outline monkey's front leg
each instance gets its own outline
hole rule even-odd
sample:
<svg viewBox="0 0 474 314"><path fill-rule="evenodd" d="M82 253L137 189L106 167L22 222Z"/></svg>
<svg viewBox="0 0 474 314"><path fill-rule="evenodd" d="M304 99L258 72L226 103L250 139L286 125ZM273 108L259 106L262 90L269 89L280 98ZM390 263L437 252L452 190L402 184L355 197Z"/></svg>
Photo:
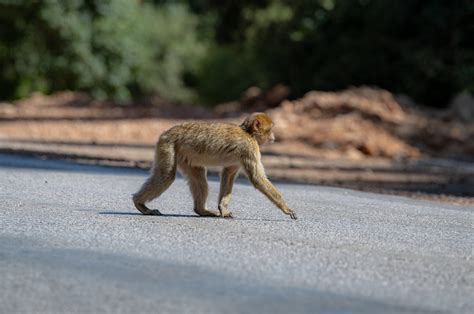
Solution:
<svg viewBox="0 0 474 314"><path fill-rule="evenodd" d="M244 160L243 166L246 172L251 183L281 210L284 214L289 215L291 219L297 219L296 213L288 207L287 203L283 198L281 194L266 177L263 166L260 161Z"/></svg>
<svg viewBox="0 0 474 314"><path fill-rule="evenodd" d="M220 188L219 196L218 207L221 217L228 218L233 218L232 213L227 209L230 201L234 181L240 167L241 166L230 166L224 168L221 173L221 177Z"/></svg>

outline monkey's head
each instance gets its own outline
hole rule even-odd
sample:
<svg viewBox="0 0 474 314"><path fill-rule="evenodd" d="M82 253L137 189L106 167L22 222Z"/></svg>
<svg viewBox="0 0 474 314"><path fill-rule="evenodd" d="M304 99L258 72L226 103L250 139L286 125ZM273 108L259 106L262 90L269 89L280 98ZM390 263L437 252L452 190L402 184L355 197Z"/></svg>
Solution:
<svg viewBox="0 0 474 314"><path fill-rule="evenodd" d="M241 125L242 129L243 129L257 140L258 144L262 145L268 142L272 143L275 139L272 129L274 125L273 121L267 114L259 112L250 114Z"/></svg>

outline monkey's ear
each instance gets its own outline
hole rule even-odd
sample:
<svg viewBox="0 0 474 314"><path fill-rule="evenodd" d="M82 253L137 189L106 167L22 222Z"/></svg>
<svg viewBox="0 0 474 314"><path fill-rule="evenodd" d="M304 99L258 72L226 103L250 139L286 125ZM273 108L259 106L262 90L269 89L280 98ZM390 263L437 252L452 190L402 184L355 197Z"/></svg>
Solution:
<svg viewBox="0 0 474 314"><path fill-rule="evenodd" d="M252 124L252 130L254 131L258 131L260 127L260 121L257 119L255 119Z"/></svg>

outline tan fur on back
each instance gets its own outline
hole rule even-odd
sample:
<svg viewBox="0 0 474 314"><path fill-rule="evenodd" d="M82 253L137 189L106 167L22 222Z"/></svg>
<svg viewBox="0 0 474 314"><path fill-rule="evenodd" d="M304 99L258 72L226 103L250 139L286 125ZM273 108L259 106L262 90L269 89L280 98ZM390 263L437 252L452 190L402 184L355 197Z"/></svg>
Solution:
<svg viewBox="0 0 474 314"><path fill-rule="evenodd" d="M220 166L239 165L241 153L253 150L256 154L260 154L257 142L252 138L239 126L231 124L217 123L212 124L206 123L186 123L174 127L163 134L160 138L169 138L174 142L178 158L178 162L183 162L193 166Z"/></svg>

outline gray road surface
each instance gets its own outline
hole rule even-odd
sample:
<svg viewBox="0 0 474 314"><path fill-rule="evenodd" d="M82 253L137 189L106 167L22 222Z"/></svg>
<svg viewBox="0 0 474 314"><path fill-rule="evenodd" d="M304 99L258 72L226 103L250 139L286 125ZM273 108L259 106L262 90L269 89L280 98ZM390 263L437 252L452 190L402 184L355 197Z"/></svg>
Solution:
<svg viewBox="0 0 474 314"><path fill-rule="evenodd" d="M170 189L151 205L167 214L161 217L140 215L131 205L130 196L145 179L146 172L75 165L59 161L44 161L18 156L0 155L0 313L66 312L181 313L469 313L474 311L473 208L326 187L284 184L276 184L298 214L299 220L292 222L244 180L237 181L231 205L235 220L194 217L190 197L184 179L178 178ZM216 203L218 184L216 178L210 178L210 207Z"/></svg>

